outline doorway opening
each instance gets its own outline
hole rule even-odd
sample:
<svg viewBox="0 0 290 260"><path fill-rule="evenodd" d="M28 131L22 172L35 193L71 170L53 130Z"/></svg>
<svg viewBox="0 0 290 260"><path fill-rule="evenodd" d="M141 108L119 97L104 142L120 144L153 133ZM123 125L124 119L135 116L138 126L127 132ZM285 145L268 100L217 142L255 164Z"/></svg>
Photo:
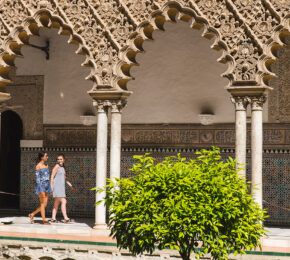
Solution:
<svg viewBox="0 0 290 260"><path fill-rule="evenodd" d="M22 139L23 127L22 121L20 117L15 111L8 110L1 113L1 130L0 153L0 191L15 194L15 195L0 193L0 209L18 209L20 205L19 204L20 199L18 195L20 192L20 181L21 163L21 159L20 140Z"/></svg>

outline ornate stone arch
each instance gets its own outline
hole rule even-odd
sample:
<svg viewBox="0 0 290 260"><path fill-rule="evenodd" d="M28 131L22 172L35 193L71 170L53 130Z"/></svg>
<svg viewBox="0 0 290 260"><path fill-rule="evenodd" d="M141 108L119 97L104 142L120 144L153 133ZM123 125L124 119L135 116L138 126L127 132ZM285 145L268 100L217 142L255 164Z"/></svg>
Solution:
<svg viewBox="0 0 290 260"><path fill-rule="evenodd" d="M86 0L58 1L53 0L47 1L40 1L36 2L31 0L17 0L13 1L5 0L0 3L0 90L5 91L5 87L10 81L9 76L9 72L14 65L15 58L22 57L21 51L21 47L25 45L29 47L29 37L38 36L40 28L59 28L59 34L70 35L68 43L80 45L76 53L85 55L85 60L81 65L91 68L91 72L86 79L93 81L96 89L106 89L111 85L111 80L114 74L112 72L113 63L117 60L117 50L115 44L110 35L105 31L104 26L98 18L91 5ZM10 94L0 92L0 103L8 99Z"/></svg>
<svg viewBox="0 0 290 260"><path fill-rule="evenodd" d="M203 30L202 36L209 39L215 38L214 42L211 46L212 49L217 50L222 50L222 54L218 61L219 62L229 64L226 76L232 73L234 66L234 59L226 42L223 41L220 32L209 24L209 23L203 16L198 16L192 8L183 8L179 3L171 1L172 2L165 3L163 7L151 13L148 20L140 22L135 32L131 34L127 42L127 44L120 52L120 61L117 65L118 82L117 83L122 89L127 90L126 84L131 79L130 70L132 66L138 65L135 58L140 53L144 53L143 44L144 42L153 40L153 31L160 30L164 31L164 24L167 22L175 22L182 21L187 22L192 29Z"/></svg>
<svg viewBox="0 0 290 260"><path fill-rule="evenodd" d="M285 41L287 36L290 37L290 6L288 2L284 0L264 0L263 2L273 16L275 16L278 21L278 25L277 23L271 26L268 20L268 24L264 20L264 23L268 25L269 32L269 40L264 42L264 55L260 58L259 64L264 70L268 72L263 76L263 80L264 84L268 85L270 79L276 76L271 71L270 67L273 62L277 62L280 60L277 58L278 50L286 45Z"/></svg>
<svg viewBox="0 0 290 260"><path fill-rule="evenodd" d="M268 83L268 79L274 76L269 69L269 64L276 60L275 50L283 45L282 39L289 31L290 10L286 0L176 0L172 1L164 0L105 0L101 1L89 0L41 0L37 2L32 0L2 0L0 7L0 24L1 28L0 41L0 88L4 87L9 81L8 71L14 66L14 58L21 56L21 46L29 44L29 37L38 34L39 28L44 27L48 28L53 27L59 28L59 33L70 35L69 43L79 44L78 53L86 55L86 59L82 65L91 67L91 73L87 78L95 83L90 93L100 92L102 96L106 92L115 93L127 92L126 83L131 79L130 68L136 64L135 57L138 53L143 52L142 43L147 40L151 40L153 30L162 30L165 22L187 21L192 28L203 29L203 36L207 38L216 38L211 48L224 51L218 61L229 64L228 68L222 76L227 77L230 81L229 86L264 86ZM3 99L7 98L7 94L2 94Z"/></svg>
<svg viewBox="0 0 290 260"><path fill-rule="evenodd" d="M74 30L70 25L65 23L62 18L56 15L52 14L50 10L42 9L35 12L33 16L25 18L21 24L14 27L7 36L2 42L2 47L0 50L0 87L4 87L8 83L10 82L9 77L9 72L14 65L15 58L19 57L23 57L21 53L21 46L29 46L29 38L34 36L39 36L39 32L40 28L59 28L58 34L70 35L68 43L80 45L76 53L81 54L86 56L85 60L82 64L82 66L86 66L91 68L91 74L86 78L91 80L97 85L100 81L100 80L95 72L96 70L96 66L94 60L90 51L82 37L74 31ZM9 31L6 25L3 21L1 29L2 33L4 30Z"/></svg>
<svg viewBox="0 0 290 260"><path fill-rule="evenodd" d="M229 64L227 71L221 75L227 77L230 81L229 86L258 86L267 87L268 80L275 76L269 69L269 64L277 59L274 54L276 46L282 47L281 40L275 40L275 31L280 36L289 31L289 8L286 3L281 5L284 0L200 0L177 0L173 1L159 0L150 1L148 0L121 0L117 1L124 11L125 16L129 19L126 21L136 29L132 32L129 27L126 33L127 40L115 38L119 45L119 62L114 66L115 80L112 87L120 87L126 91L126 83L132 78L130 74L130 68L137 64L135 58L137 54L143 52L142 43L147 40L152 40L152 34L154 30L163 30L163 24L166 22L175 22L178 20L184 20L190 22L190 26L199 29L203 28L203 36L208 38L215 37L215 41L211 48L216 49L222 49L223 53L217 61ZM111 1L107 0L104 4L110 5ZM276 10L271 2L276 3Z"/></svg>
<svg viewBox="0 0 290 260"><path fill-rule="evenodd" d="M40 28L59 28L59 34L69 35L70 37L68 42L72 44L78 44L79 46L77 53L82 54L86 56L86 60L82 65L90 67L92 68L91 79L98 84L99 80L95 72L95 65L92 56L90 52L84 43L84 41L80 35L76 34L72 28L63 21L60 17L52 15L49 10L41 10L36 12L33 17L27 17L23 22L21 26L18 26L12 30L7 38L3 41L2 48L2 52L0 55L1 64L0 71L0 75L5 80L0 80L1 84L10 82L8 76L10 69L14 66L14 62L15 58L19 57L23 57L21 53L21 46L29 46L29 38L34 36L38 36Z"/></svg>

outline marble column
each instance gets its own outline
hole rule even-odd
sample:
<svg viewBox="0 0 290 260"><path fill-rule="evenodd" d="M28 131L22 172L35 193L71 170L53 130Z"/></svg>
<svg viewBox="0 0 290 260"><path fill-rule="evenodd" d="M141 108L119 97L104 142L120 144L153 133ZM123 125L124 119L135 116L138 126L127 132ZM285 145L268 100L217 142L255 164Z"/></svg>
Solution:
<svg viewBox="0 0 290 260"><path fill-rule="evenodd" d="M262 169L263 147L263 105L267 98L263 95L260 96L251 98L251 166L252 176L251 180L252 184L252 194L255 201L262 207L263 196L262 195L263 192L262 187Z"/></svg>
<svg viewBox="0 0 290 260"><path fill-rule="evenodd" d="M106 185L107 171L107 151L108 117L108 112L109 104L103 101L95 101L94 104L97 110L97 143L96 166L96 187L101 188ZM95 224L94 229L104 229L107 227L106 222L106 209L103 202L95 207ZM101 200L106 196L105 192L101 193L96 193L96 202Z"/></svg>
<svg viewBox="0 0 290 260"><path fill-rule="evenodd" d="M117 101L112 103L111 116L111 131L110 152L110 179L114 181L116 177L117 178L120 179L120 173L121 151L121 115L122 117L121 111L124 105L123 105L121 101Z"/></svg>
<svg viewBox="0 0 290 260"><path fill-rule="evenodd" d="M240 97L238 96L234 96L236 97L232 97L232 102L234 103L235 107L235 154L237 165L236 164L236 169L240 169L239 173L246 179L246 146L247 136L246 138L247 131L246 110L249 102L249 98L245 96Z"/></svg>

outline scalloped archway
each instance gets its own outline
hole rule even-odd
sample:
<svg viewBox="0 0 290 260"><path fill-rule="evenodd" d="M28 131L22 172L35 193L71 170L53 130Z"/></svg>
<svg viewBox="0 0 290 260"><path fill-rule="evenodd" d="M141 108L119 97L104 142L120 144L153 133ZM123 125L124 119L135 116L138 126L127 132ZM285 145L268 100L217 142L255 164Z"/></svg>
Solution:
<svg viewBox="0 0 290 260"><path fill-rule="evenodd" d="M192 10L183 8L176 3L165 4L163 10L155 11L150 20L141 23L134 34L131 35L127 46L123 48L120 55L122 60L117 67L118 80L118 84L122 89L127 90L127 84L132 78L130 74L130 70L133 66L137 66L136 57L139 53L144 53L143 44L146 41L153 41L153 31L160 30L164 31L164 24L167 22L174 22L182 21L187 22L190 28L199 30L203 30L202 37L209 39L214 38L214 42L210 48L218 51L222 49L222 55L217 61L224 64L228 63L228 67L227 72L221 75L230 79L232 78L231 74L233 73L235 61L227 44L223 41L219 31L209 25L209 24L204 18L200 17Z"/></svg>
<svg viewBox="0 0 290 260"><path fill-rule="evenodd" d="M95 65L90 52L85 45L83 41L82 37L75 33L73 29L68 25L64 23L60 17L54 16L47 10L42 10L38 12L32 17L29 17L24 20L23 25L16 28L13 31L5 41L3 45L4 51L0 55L0 59L1 63L0 68L0 89L10 82L9 75L10 70L15 66L15 62L14 62L17 57L23 57L20 49L24 46L29 46L29 38L39 36L39 30L42 28L55 28L59 29L58 34L69 35L68 44L75 44L80 45L75 53L87 56L85 60L81 65L86 66L91 68L91 74L86 78L91 80L97 85L99 81L95 72Z"/></svg>
<svg viewBox="0 0 290 260"><path fill-rule="evenodd" d="M222 49L223 53L218 61L229 64L228 68L222 76L227 77L230 81L229 85L265 86L270 78L274 76L269 69L269 65L276 60L275 53L277 48L283 45L281 40L289 31L290 10L285 0L261 0L257 1L245 0L177 0L173 1L159 0L150 1L144 0L126 0L118 1L106 0L101 3L91 0L71 0L67 1L53 0L44 0L37 3L30 0L17 0L13 1L3 0L0 6L2 13L0 19L1 31L0 86L5 86L9 81L8 73L16 57L21 56L21 46L28 43L29 36L36 35L40 27L58 27L61 33L71 35L70 43L80 44L79 53L87 56L83 66L91 67L91 74L86 78L95 82L92 92L112 90L121 92L126 90L126 83L131 79L130 68L136 64L135 59L136 53L143 52L142 43L146 40L151 40L153 30L162 30L164 22L173 22L179 19L188 21L191 27L198 29L203 28L204 37L215 37L215 43L211 48Z"/></svg>

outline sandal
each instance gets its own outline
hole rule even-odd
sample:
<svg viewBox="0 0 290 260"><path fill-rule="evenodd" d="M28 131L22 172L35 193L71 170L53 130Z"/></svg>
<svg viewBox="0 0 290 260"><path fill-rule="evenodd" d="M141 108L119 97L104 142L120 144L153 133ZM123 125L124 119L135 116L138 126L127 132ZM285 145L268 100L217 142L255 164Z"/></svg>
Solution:
<svg viewBox="0 0 290 260"><path fill-rule="evenodd" d="M43 225L52 225L47 221L43 221Z"/></svg>
<svg viewBox="0 0 290 260"><path fill-rule="evenodd" d="M33 224L34 224L34 216L31 214L28 215L28 216L30 219L30 223Z"/></svg>
<svg viewBox="0 0 290 260"><path fill-rule="evenodd" d="M55 219L51 219L50 221L49 219L49 223L55 223L59 222Z"/></svg>
<svg viewBox="0 0 290 260"><path fill-rule="evenodd" d="M67 219L62 220L63 223L71 223L76 222L72 219L69 218Z"/></svg>

